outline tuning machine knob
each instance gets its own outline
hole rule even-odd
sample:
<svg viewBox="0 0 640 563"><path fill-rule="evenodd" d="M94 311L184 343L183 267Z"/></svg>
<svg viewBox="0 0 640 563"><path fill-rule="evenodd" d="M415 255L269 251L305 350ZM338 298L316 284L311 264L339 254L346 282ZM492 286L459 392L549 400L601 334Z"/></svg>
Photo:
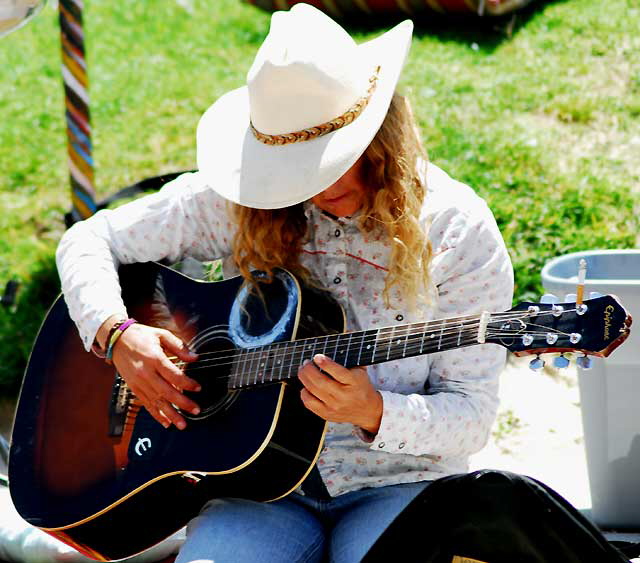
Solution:
<svg viewBox="0 0 640 563"><path fill-rule="evenodd" d="M601 297L603 297L603 293L602 295L601 293L596 291L593 291L589 293L589 298L591 299L595 299Z"/></svg>
<svg viewBox="0 0 640 563"><path fill-rule="evenodd" d="M552 345L556 343L558 339L558 334L556 333L547 333L546 338L547 343L550 345Z"/></svg>
<svg viewBox="0 0 640 563"><path fill-rule="evenodd" d="M581 368L585 370L588 370L592 368L592 358L586 355L582 356L579 356L576 360L577 365Z"/></svg>
<svg viewBox="0 0 640 563"><path fill-rule="evenodd" d="M569 366L570 362L568 358L567 358L562 354L559 355L561 356L555 357L553 363L554 367L561 369L567 368Z"/></svg>
<svg viewBox="0 0 640 563"><path fill-rule="evenodd" d="M529 364L530 369L537 371L543 368L545 364L545 361L538 356L535 357L537 358L532 359Z"/></svg>
<svg viewBox="0 0 640 563"><path fill-rule="evenodd" d="M576 302L577 300L577 294L573 293L569 293L565 295L565 302L569 303L572 302Z"/></svg>
<svg viewBox="0 0 640 563"><path fill-rule="evenodd" d="M559 298L553 294L545 294L541 297L540 302L544 304L555 304L559 302Z"/></svg>

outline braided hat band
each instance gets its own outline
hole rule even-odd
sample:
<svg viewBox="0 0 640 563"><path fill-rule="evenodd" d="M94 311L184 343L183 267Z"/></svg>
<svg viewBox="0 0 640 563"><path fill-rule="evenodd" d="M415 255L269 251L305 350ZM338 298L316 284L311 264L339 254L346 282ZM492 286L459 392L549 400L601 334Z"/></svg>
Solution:
<svg viewBox="0 0 640 563"><path fill-rule="evenodd" d="M370 85L365 96L361 97L357 102L341 115L325 123L300 130L295 132L273 135L262 133L255 128L252 122L250 122L250 128L255 138L262 143L269 145L285 145L314 139L323 136L341 128L353 122L362 112L366 107L376 87L380 66L378 66L369 80Z"/></svg>

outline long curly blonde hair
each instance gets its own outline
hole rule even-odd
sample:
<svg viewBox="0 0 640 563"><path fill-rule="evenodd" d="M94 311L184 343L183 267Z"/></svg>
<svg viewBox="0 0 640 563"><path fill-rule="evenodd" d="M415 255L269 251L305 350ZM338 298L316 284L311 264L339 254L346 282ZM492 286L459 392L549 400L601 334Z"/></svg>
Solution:
<svg viewBox="0 0 640 563"><path fill-rule="evenodd" d="M422 162L426 166L426 156L409 103L404 97L396 93L381 127L363 155L364 184L369 187L361 212L358 227L366 234L380 229L392 246L383 295L387 307L391 305L391 289L395 286L410 303L428 298L429 276L428 270L431 257L431 247L418 221L426 189L417 169ZM235 235L233 259L246 280L251 280L250 270L259 269L270 275L274 268L281 267L294 273L306 282L312 281L309 271L300 264L300 256L308 234L306 218L302 204L280 209L262 210L232 204L232 213L239 227Z"/></svg>

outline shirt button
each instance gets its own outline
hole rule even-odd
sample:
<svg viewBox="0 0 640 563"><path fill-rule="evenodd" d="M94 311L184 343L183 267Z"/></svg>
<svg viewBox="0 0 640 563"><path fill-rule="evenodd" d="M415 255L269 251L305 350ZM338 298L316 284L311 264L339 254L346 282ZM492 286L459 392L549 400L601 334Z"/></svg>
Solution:
<svg viewBox="0 0 640 563"><path fill-rule="evenodd" d="M398 446L399 450L400 449L404 448L405 444L405 442L400 442Z"/></svg>
<svg viewBox="0 0 640 563"><path fill-rule="evenodd" d="M334 281L335 284L338 284L342 282L341 278L337 276L338 277L335 277L333 281Z"/></svg>
<svg viewBox="0 0 640 563"><path fill-rule="evenodd" d="M334 233L335 235L335 237L339 237L341 235L341 231L338 229L336 229Z"/></svg>
<svg viewBox="0 0 640 563"><path fill-rule="evenodd" d="M395 317L397 321L401 321L405 319L404 318L402 314L399 314Z"/></svg>
<svg viewBox="0 0 640 563"><path fill-rule="evenodd" d="M385 444L385 442L381 442L378 444L378 448L384 448Z"/></svg>

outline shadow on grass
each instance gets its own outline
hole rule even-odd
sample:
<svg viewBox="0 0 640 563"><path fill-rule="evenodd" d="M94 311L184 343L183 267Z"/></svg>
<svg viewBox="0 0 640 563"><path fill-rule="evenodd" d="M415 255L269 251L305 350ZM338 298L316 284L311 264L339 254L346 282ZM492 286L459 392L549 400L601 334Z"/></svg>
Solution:
<svg viewBox="0 0 640 563"><path fill-rule="evenodd" d="M60 292L60 286L53 256L51 258L37 262L33 268L30 280L19 288L15 305L8 307L0 307L0 376L0 397L10 398L17 396L33 343L46 313L56 297Z"/></svg>
<svg viewBox="0 0 640 563"><path fill-rule="evenodd" d="M414 37L432 36L442 41L455 41L463 43L476 43L481 50L490 53L502 43L509 40L530 22L538 14L547 6L564 2L568 0L535 0L520 10L503 16L491 17L480 17L476 15L454 15L440 14L428 11L413 17L414 25ZM365 19L355 16L347 18L344 23L349 32L358 33L383 32L395 24L406 19L406 15L370 17Z"/></svg>

